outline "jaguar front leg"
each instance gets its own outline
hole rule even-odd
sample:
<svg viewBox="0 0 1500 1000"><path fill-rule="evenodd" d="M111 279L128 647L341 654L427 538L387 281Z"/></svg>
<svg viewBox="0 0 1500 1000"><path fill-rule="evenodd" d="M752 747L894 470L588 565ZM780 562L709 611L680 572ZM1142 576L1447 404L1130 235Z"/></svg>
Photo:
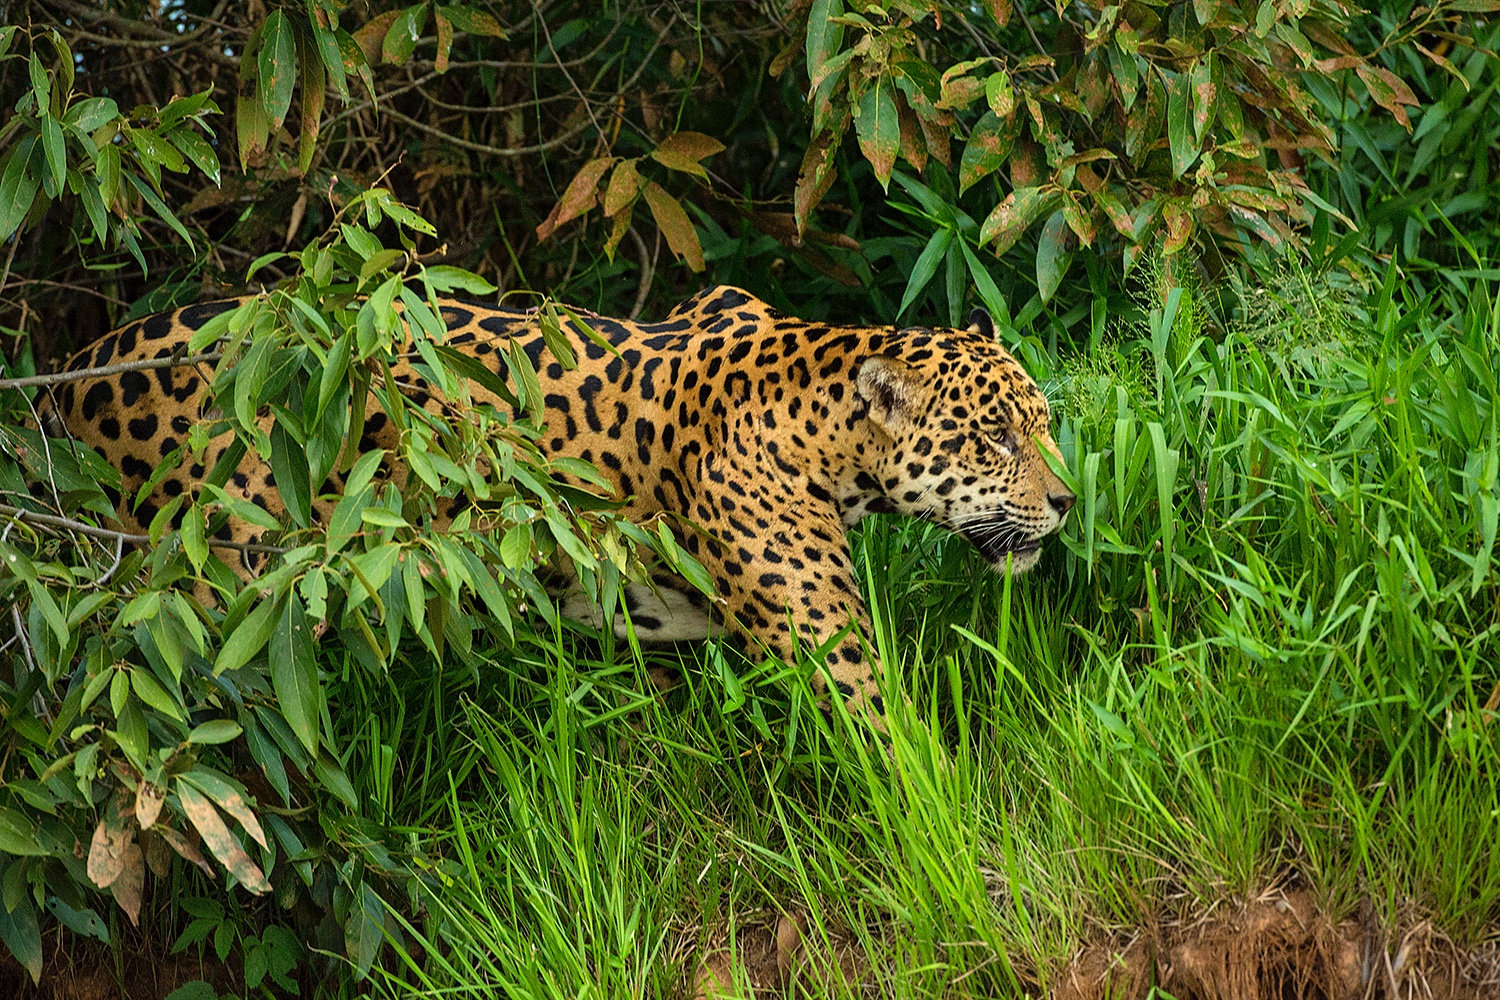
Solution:
<svg viewBox="0 0 1500 1000"><path fill-rule="evenodd" d="M860 596L841 522L832 511L811 510L804 500L762 516L771 526L757 532L754 541L731 538L708 545L700 557L717 582L727 615L753 643L791 664L797 662L799 648L817 652L821 668L813 678L814 691L823 694L831 683L852 715L868 720L878 729L884 731L884 705L878 684L879 665L864 641L871 635L870 620Z"/></svg>

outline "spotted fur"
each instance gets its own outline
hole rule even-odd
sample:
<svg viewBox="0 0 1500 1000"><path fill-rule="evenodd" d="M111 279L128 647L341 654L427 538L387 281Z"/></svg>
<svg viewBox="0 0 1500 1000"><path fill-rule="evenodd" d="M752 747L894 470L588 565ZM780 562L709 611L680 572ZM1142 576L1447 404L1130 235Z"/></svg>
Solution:
<svg viewBox="0 0 1500 1000"><path fill-rule="evenodd" d="M881 708L874 673L856 628L868 625L844 531L870 512L898 512L928 519L964 534L997 568L1030 569L1038 559L1041 540L1061 526L1074 497L1043 460L1041 448L1056 454L1047 401L1016 360L997 343L982 312L969 330L843 326L799 321L732 287L716 287L687 300L660 323L638 323L588 315L588 323L617 350L611 353L568 325L580 363L569 372L548 356L533 312L446 301L442 310L452 344L503 374L498 352L514 337L529 354L546 390L546 452L593 462L626 500L626 513L641 519L663 510L688 517L705 533L684 532L681 542L709 570L721 601L712 605L687 587L632 588L625 597L642 638L700 638L721 623L779 657L794 658L798 641L826 649L828 675L853 708ZM205 372L165 368L66 384L56 395L54 426L95 447L121 470L129 498L202 416ZM230 301L199 304L131 323L73 358L73 369L170 355L210 318L237 304ZM134 514L121 502L121 521L142 529L172 496L195 491L206 467L193 463L168 475ZM275 514L283 511L270 469L250 456L233 476L232 487ZM372 401L361 449L396 447L396 430ZM420 406L439 406L416 371L402 364L395 369ZM229 442L227 434L209 447L208 468ZM499 404L477 384L474 399ZM574 602L566 609L585 618L591 610ZM250 540L249 530L231 527L235 539Z"/></svg>

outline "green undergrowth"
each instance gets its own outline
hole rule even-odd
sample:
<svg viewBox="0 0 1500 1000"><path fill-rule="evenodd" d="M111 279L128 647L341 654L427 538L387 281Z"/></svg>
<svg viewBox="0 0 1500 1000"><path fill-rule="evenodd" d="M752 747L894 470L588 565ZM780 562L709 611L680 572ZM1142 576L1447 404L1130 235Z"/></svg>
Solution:
<svg viewBox="0 0 1500 1000"><path fill-rule="evenodd" d="M422 875L386 900L383 932L393 946L372 974L390 996L686 996L703 950L731 946L779 911L805 915L800 955L815 966L853 968L884 996L1036 996L1081 944L1281 887L1305 888L1335 921L1364 910L1390 931L1424 920L1461 950L1480 946L1500 920L1496 586L1492 565L1497 515L1500 300L1483 284L1415 302L1392 273L1370 294L1292 269L1269 288L1241 291L1243 321L1215 328L1189 289L1161 287L1143 298L1139 316L1103 325L1090 349L1061 363L1031 341L1017 349L1055 398L1062 446L1081 501L1037 572L1013 582L989 572L963 542L923 523L874 519L854 536L893 695L892 737L885 746L814 710L804 668L749 664L727 647L634 655L629 644L573 631L535 640L472 669L438 669L415 657L378 682L353 672L335 687L349 773L373 818L405 832L403 860ZM684 684L661 699L647 696L646 662L683 666ZM804 994L850 996L862 989L831 972L798 981Z"/></svg>

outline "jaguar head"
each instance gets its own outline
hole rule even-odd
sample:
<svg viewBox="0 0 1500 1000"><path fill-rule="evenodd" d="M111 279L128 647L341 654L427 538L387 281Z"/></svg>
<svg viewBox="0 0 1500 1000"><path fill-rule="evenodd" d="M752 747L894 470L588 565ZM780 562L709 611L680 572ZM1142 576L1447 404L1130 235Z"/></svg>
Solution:
<svg viewBox="0 0 1500 1000"><path fill-rule="evenodd" d="M963 534L999 571L1025 572L1038 562L1043 538L1059 530L1076 498L1044 458L1044 451L1061 464L1062 456L1050 433L1050 410L1047 399L1014 357L996 341L989 315L977 309L969 330L903 330L879 354L864 359L857 370L856 387L865 404L875 443L864 463L869 476L876 480L883 503L871 507L922 517Z"/></svg>

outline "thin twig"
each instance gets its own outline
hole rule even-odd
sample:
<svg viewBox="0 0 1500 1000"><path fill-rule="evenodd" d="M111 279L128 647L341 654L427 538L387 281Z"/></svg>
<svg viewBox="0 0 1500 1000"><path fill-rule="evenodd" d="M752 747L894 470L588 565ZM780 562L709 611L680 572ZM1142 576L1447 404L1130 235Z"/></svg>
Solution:
<svg viewBox="0 0 1500 1000"><path fill-rule="evenodd" d="M0 503L0 516L12 517L18 520L42 526L77 532L88 536L110 541L122 542L150 548L153 544L150 535L136 534L99 527L69 518L35 512ZM236 542L214 538L207 541L208 547L274 554L283 554L291 550L287 548L256 543Z"/></svg>
<svg viewBox="0 0 1500 1000"><path fill-rule="evenodd" d="M633 225L626 230L632 238L638 252L641 268L641 277L636 299L628 316L629 320L636 320L644 308L654 276L654 260L643 239Z"/></svg>
<svg viewBox="0 0 1500 1000"><path fill-rule="evenodd" d="M38 286L51 287L96 296L114 305L128 307L129 303L117 297L88 286L47 279L30 278L22 276L18 278L18 286ZM0 291L3 291L4 284L0 282Z"/></svg>
<svg viewBox="0 0 1500 1000"><path fill-rule="evenodd" d="M177 367L188 367L207 362L218 361L224 356L222 351L187 356L174 355L169 357L145 359L108 365L99 367L9 379L0 379L0 391L63 383L101 377L132 371Z"/></svg>

